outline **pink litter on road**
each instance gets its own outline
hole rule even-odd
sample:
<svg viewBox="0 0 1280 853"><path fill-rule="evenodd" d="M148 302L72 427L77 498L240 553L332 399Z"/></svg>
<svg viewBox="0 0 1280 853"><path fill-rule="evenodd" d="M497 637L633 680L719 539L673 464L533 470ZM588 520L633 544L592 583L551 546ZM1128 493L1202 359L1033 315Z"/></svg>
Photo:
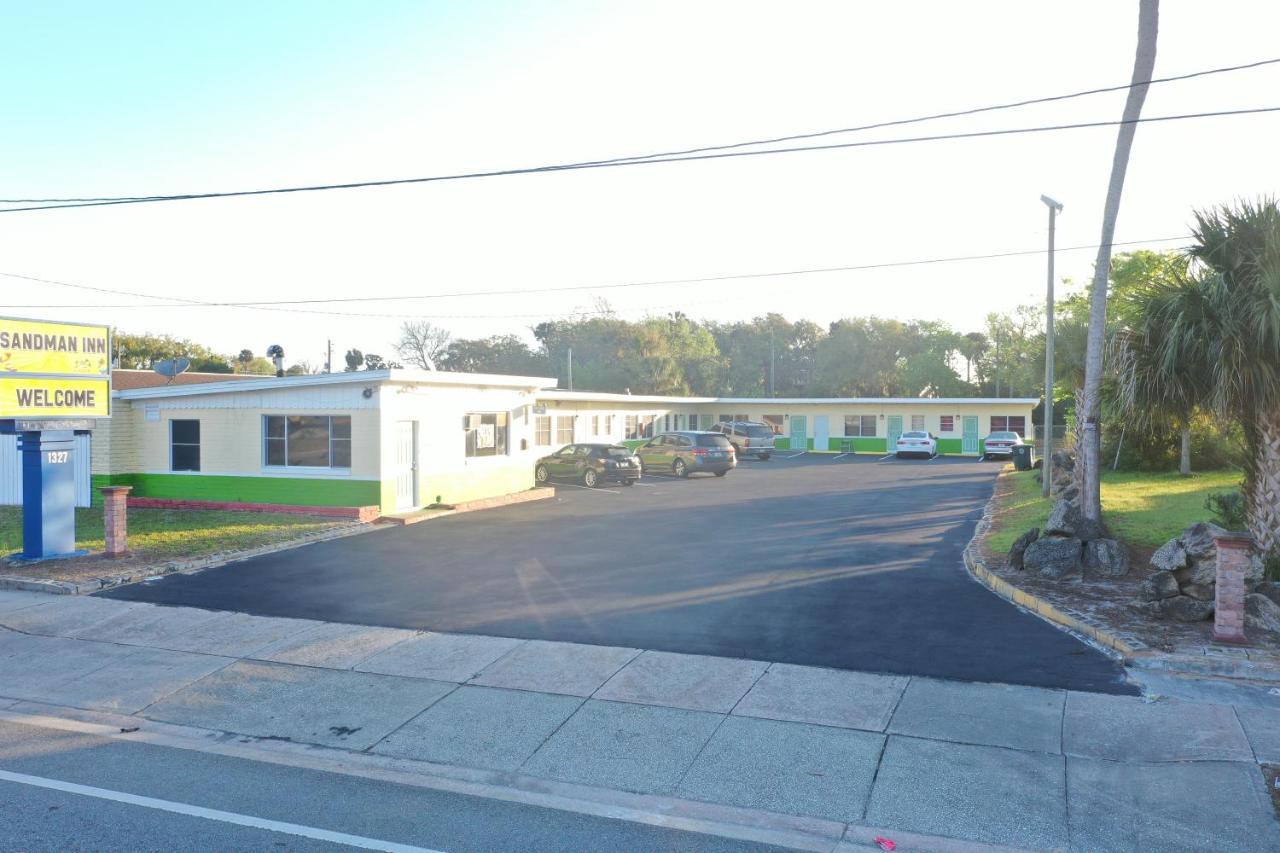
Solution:
<svg viewBox="0 0 1280 853"><path fill-rule="evenodd" d="M888 838L882 837L876 837L874 840L879 847L883 850L892 851L896 849L896 843Z"/></svg>

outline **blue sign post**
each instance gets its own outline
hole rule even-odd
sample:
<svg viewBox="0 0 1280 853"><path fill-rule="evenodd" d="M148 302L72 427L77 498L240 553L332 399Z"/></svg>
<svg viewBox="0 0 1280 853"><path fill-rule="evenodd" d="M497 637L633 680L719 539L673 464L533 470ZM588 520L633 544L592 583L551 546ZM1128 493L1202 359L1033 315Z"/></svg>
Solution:
<svg viewBox="0 0 1280 853"><path fill-rule="evenodd" d="M20 431L18 442L22 463L23 491L23 559L44 559L75 554L75 515L74 432L67 430Z"/></svg>

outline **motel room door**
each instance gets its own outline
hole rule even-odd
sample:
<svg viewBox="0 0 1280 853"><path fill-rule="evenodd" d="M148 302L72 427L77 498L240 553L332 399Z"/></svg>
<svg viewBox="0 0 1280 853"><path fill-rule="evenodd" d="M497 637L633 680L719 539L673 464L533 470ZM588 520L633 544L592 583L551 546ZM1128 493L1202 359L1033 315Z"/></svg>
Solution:
<svg viewBox="0 0 1280 853"><path fill-rule="evenodd" d="M978 454L979 450L978 425L978 416L964 416L963 421L962 444L962 453L967 454Z"/></svg>
<svg viewBox="0 0 1280 853"><path fill-rule="evenodd" d="M824 451L829 449L829 427L828 416L824 415L814 415L813 420L814 444L814 450L819 451Z"/></svg>
<svg viewBox="0 0 1280 853"><path fill-rule="evenodd" d="M903 418L899 415L890 415L887 419L887 436L886 453L894 453L896 448L896 443L903 430Z"/></svg>
<svg viewBox="0 0 1280 853"><path fill-rule="evenodd" d="M411 509L418 506L418 458L417 421L398 421L397 425L396 440L396 509Z"/></svg>
<svg viewBox="0 0 1280 853"><path fill-rule="evenodd" d="M807 450L807 421L805 416L793 415L790 418L790 430L789 434L790 442L790 448L794 450Z"/></svg>

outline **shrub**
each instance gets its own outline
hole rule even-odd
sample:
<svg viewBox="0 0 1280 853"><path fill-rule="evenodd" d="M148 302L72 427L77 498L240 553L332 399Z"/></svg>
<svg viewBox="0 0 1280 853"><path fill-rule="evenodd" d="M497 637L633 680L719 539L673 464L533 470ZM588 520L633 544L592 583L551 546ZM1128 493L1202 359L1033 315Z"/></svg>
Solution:
<svg viewBox="0 0 1280 853"><path fill-rule="evenodd" d="M1214 522L1220 526L1229 530L1242 530L1246 524L1246 509L1243 491L1237 490L1232 492L1225 492L1211 493L1206 497L1204 505L1213 515Z"/></svg>

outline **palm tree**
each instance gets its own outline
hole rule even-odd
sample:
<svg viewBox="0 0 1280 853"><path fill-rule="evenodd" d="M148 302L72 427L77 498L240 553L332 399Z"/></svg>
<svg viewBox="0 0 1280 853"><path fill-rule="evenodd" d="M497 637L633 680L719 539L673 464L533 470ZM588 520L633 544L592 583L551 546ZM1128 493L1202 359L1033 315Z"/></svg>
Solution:
<svg viewBox="0 0 1280 853"><path fill-rule="evenodd" d="M1078 465L1081 481L1081 509L1086 518L1101 522L1100 483L1100 437L1098 424L1101 407L1108 281L1112 243L1130 151L1154 66L1158 27L1158 0L1139 0L1138 43L1132 79L1117 140L1104 211L1102 233L1095 269L1086 346L1085 377L1082 397L1083 407L1078 416L1083 420Z"/></svg>
<svg viewBox="0 0 1280 853"><path fill-rule="evenodd" d="M1198 403L1238 420L1243 429L1246 451L1244 487L1248 527L1260 552L1270 560L1280 560L1280 207L1273 198L1256 203L1246 202L1196 214L1195 244L1188 252L1197 265L1197 274L1180 282L1153 286L1138 317L1121 344L1120 368L1126 401L1135 407L1156 399L1186 411Z"/></svg>

